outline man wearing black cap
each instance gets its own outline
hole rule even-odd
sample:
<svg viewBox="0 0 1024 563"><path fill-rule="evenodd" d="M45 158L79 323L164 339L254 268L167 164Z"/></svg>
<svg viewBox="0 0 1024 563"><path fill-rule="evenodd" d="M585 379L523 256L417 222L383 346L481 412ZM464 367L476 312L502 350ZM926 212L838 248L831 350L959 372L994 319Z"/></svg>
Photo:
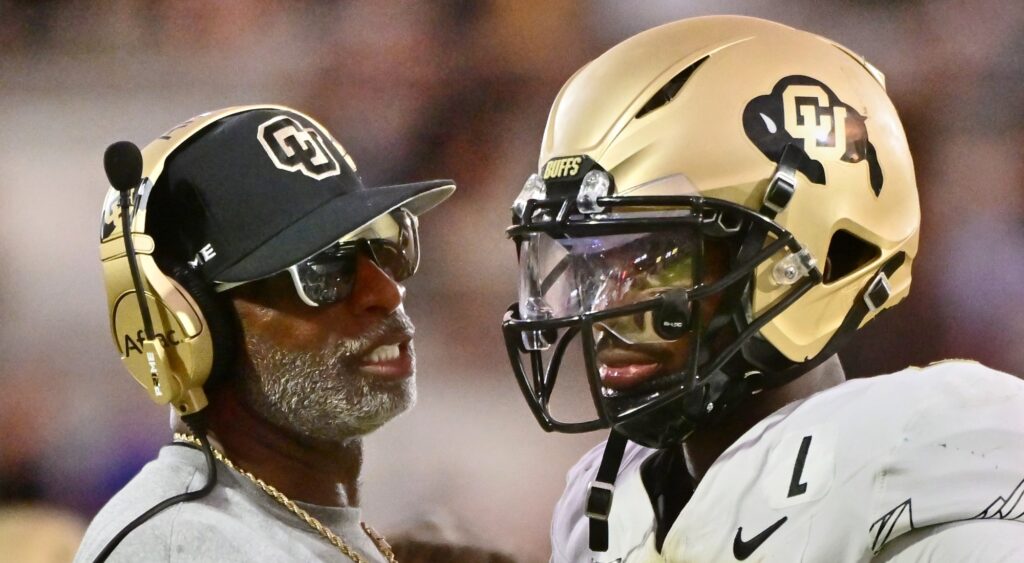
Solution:
<svg viewBox="0 0 1024 563"><path fill-rule="evenodd" d="M107 504L90 525L75 561L311 561L326 560L393 561L387 542L361 520L358 500L363 437L412 406L415 401L413 326L403 309L404 289L400 282L414 273L418 263L417 215L439 204L456 189L448 180L375 188L363 187L351 158L320 124L283 106L256 106L204 114L167 133L143 151L144 173L131 214L148 213L145 232L153 238L156 264L194 296L208 289L214 304L195 298L207 318L213 340L213 368L203 389L210 402L200 411L217 460L216 486L205 496L142 515L163 500L200 488L208 478L204 454L190 428L174 415L175 443L168 446ZM104 238L113 230L114 207L108 205ZM125 359L135 344L130 336L118 344ZM228 322L215 322L211 307L222 308ZM173 349L175 340L167 333L160 341Z"/></svg>

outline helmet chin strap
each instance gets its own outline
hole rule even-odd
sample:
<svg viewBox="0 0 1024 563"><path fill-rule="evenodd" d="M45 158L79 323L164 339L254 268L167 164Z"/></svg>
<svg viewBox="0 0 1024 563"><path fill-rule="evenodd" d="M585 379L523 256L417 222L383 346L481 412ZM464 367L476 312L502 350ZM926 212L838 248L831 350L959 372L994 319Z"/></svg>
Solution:
<svg viewBox="0 0 1024 563"><path fill-rule="evenodd" d="M616 479L628 440L625 436L613 429L609 435L595 480L590 483L585 512L589 522L589 546L591 551L598 552L606 552L609 545L609 530L608 521L613 499Z"/></svg>

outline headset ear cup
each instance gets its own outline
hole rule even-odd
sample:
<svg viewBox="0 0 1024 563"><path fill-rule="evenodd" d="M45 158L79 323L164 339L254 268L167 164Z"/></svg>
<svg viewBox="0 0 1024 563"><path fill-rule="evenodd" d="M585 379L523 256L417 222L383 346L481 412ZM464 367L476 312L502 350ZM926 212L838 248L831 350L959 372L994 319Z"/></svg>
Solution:
<svg viewBox="0 0 1024 563"><path fill-rule="evenodd" d="M186 265L176 265L171 268L171 276L192 298L198 306L209 330L213 349L213 357L210 374L206 385L216 385L218 381L223 380L233 361L236 343L235 338L237 331L237 319L223 296L217 294L201 277L196 271Z"/></svg>

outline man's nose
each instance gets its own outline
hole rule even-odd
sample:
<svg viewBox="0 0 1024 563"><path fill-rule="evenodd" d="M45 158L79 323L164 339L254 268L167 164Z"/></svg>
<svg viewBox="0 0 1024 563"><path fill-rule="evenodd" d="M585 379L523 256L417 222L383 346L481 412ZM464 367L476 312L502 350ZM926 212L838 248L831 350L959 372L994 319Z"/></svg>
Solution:
<svg viewBox="0 0 1024 563"><path fill-rule="evenodd" d="M357 260L356 280L349 301L354 312L361 313L378 313L386 316L401 307L404 295L404 288L394 280L374 262L364 255L360 254Z"/></svg>

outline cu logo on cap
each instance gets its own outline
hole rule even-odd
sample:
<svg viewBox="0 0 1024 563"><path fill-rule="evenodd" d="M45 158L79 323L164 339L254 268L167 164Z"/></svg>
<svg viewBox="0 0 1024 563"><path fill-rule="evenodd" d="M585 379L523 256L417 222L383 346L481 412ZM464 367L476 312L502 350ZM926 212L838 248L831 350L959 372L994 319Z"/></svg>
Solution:
<svg viewBox="0 0 1024 563"><path fill-rule="evenodd" d="M314 128L304 128L295 120L287 116L278 116L260 125L257 134L258 140L276 167L289 172L300 172L309 177L319 180L340 174L340 169L338 163L328 149L320 132Z"/></svg>

